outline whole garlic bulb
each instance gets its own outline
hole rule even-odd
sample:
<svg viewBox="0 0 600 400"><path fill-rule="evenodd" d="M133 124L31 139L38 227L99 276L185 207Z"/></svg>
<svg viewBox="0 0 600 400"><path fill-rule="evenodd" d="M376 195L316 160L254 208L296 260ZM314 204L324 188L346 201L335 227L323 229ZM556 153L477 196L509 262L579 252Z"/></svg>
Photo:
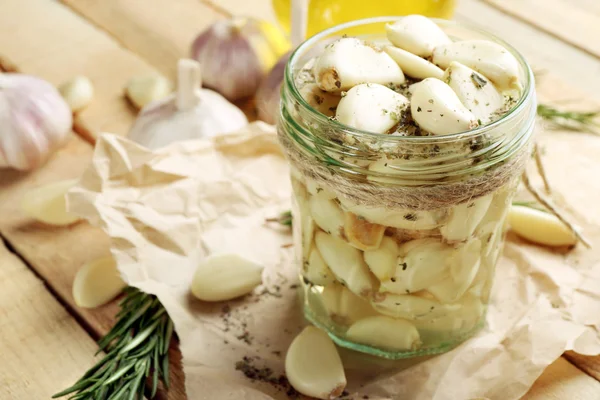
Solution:
<svg viewBox="0 0 600 400"><path fill-rule="evenodd" d="M200 89L201 83L200 65L195 61L187 59L179 60L178 68L177 89L176 93L165 98L151 103L142 109L127 137L151 149L156 149L177 141L212 137L222 133L232 132L245 126L248 122L246 117L242 111L216 92L206 89Z"/></svg>
<svg viewBox="0 0 600 400"><path fill-rule="evenodd" d="M10 73L0 74L0 168L10 167L21 170L30 170L42 164L50 155L54 151L64 144L72 127L72 115L69 107L57 90L49 83L39 78L22 74Z"/></svg>
<svg viewBox="0 0 600 400"><path fill-rule="evenodd" d="M280 30L268 22L250 18L235 17L229 20L220 21L216 22L198 36L193 43L191 49L192 58L200 62L202 66L202 75L205 86L214 89L230 100L235 100L254 95L262 79L277 61L289 48L289 42Z"/></svg>
<svg viewBox="0 0 600 400"><path fill-rule="evenodd" d="M276 122L280 98L280 92L284 74L285 68L291 54L291 52L287 52L273 67L261 82L255 97L255 102L259 119L268 123L273 124Z"/></svg>

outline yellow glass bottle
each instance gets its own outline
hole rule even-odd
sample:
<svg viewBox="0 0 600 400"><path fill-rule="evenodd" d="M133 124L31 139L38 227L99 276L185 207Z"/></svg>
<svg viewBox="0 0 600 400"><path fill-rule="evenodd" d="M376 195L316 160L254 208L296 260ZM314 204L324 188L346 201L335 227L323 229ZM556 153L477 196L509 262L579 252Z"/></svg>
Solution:
<svg viewBox="0 0 600 400"><path fill-rule="evenodd" d="M342 23L365 18L381 16L394 16L414 14L421 14L429 17L450 19L453 15L457 0L308 0L308 20L307 35L311 36L323 30ZM290 14L291 0L272 0L276 16L284 29L289 32L290 28Z"/></svg>

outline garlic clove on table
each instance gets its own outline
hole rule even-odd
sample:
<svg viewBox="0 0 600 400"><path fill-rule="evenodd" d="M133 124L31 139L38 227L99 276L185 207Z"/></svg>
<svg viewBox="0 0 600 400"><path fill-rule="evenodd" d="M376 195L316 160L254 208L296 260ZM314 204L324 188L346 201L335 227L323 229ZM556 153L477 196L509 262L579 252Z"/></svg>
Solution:
<svg viewBox="0 0 600 400"><path fill-rule="evenodd" d="M353 128L375 133L385 133L400 121L403 112L408 106L408 99L404 96L380 84L369 84L360 84L350 89L341 99L337 107L335 115L337 121Z"/></svg>
<svg viewBox="0 0 600 400"><path fill-rule="evenodd" d="M443 75L444 71L437 66L430 62L405 50L391 46L385 46L384 49L387 54L395 61L406 75L417 79L434 78L441 79Z"/></svg>
<svg viewBox="0 0 600 400"><path fill-rule="evenodd" d="M2 129L0 136L0 168L14 168L20 170L30 170L39 166L47 160L53 152L66 143L72 126L72 114L69 107L57 90L50 83L35 77L21 74L9 73L2 73L0 77L0 118Z"/></svg>
<svg viewBox="0 0 600 400"><path fill-rule="evenodd" d="M386 25L387 38L396 46L420 57L429 57L433 53L433 49L437 46L452 42L442 29L437 24L427 17L420 15L408 15L393 23Z"/></svg>
<svg viewBox="0 0 600 400"><path fill-rule="evenodd" d="M477 71L493 82L502 90L512 88L520 89L520 68L517 59L505 48L499 44L485 40L464 40L438 46L434 49L432 57L432 62L442 68L449 68L451 61L456 61Z"/></svg>
<svg viewBox="0 0 600 400"><path fill-rule="evenodd" d="M183 59L178 62L178 73L177 92L162 100L150 104L142 110L135 122L128 135L130 139L151 149L156 149L178 141L213 137L219 134L233 132L245 126L248 122L246 117L242 111L216 92L206 89L201 89L201 77L199 64L194 60Z"/></svg>
<svg viewBox="0 0 600 400"><path fill-rule="evenodd" d="M93 260L83 265L78 271L74 279L72 293L76 305L85 308L92 308L100 306L107 303L119 294L127 285L123 280L117 268L116 263L112 256L108 256Z"/></svg>
<svg viewBox="0 0 600 400"><path fill-rule="evenodd" d="M347 383L341 359L333 342L325 332L313 326L307 326L292 342L286 354L285 367L286 376L292 387L302 394L319 399L334 399L341 395Z"/></svg>
<svg viewBox="0 0 600 400"><path fill-rule="evenodd" d="M438 79L432 78L427 78L420 82L416 87L411 98L411 114L413 118L420 127L436 135L452 134L470 130L478 126L477 119L461 102L450 86Z"/></svg>
<svg viewBox="0 0 600 400"><path fill-rule="evenodd" d="M141 76L130 79L125 88L125 92L126 96L136 108L141 109L153 102L164 98L169 95L172 91L171 83L165 78L159 75L150 75L148 76Z"/></svg>
<svg viewBox="0 0 600 400"><path fill-rule="evenodd" d="M532 242L543 245L552 246L572 246L577 243L577 239L571 230L554 215L543 211L524 206L512 206L508 214L508 220L511 230L520 236Z"/></svg>
<svg viewBox="0 0 600 400"><path fill-rule="evenodd" d="M94 95L94 88L92 82L86 76L77 76L59 86L59 91L73 113L75 113L82 110L90 104Z"/></svg>
<svg viewBox="0 0 600 400"><path fill-rule="evenodd" d="M324 91L335 93L350 89L354 86L367 82L371 83L401 85L405 80L404 75L394 60L382 50L355 38L341 38L327 46L315 62L313 70L317 85Z"/></svg>
<svg viewBox="0 0 600 400"><path fill-rule="evenodd" d="M71 214L67 211L66 194L77 182L77 180L64 180L41 186L29 191L23 196L21 204L22 209L25 214L39 221L49 225L62 226L70 225L81 219L78 216Z"/></svg>

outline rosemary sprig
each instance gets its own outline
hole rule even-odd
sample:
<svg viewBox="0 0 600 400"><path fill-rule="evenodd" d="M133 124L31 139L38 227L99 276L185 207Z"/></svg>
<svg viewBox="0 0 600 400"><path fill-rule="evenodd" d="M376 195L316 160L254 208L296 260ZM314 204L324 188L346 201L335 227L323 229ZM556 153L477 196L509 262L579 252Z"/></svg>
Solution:
<svg viewBox="0 0 600 400"><path fill-rule="evenodd" d="M591 133L593 134L600 135L600 124L597 119L600 118L600 111L583 112L579 111L562 111L548 105L543 104L539 104L537 108L537 114L543 119L552 123L555 127L568 130Z"/></svg>
<svg viewBox="0 0 600 400"><path fill-rule="evenodd" d="M98 343L100 352L105 351L106 355L92 367L72 386L53 396L55 398L73 394L69 399L80 400L135 400L143 398L146 378L152 376L151 398L155 396L159 381L163 382L166 388L169 384L169 360L168 351L173 331L173 323L165 309L155 296L147 294L129 286L125 291L125 297L120 303L121 310L117 315L117 321L111 330Z"/></svg>
<svg viewBox="0 0 600 400"><path fill-rule="evenodd" d="M278 217L274 218L269 218L265 220L268 222L276 222L282 225L287 226L291 226L292 224L292 216L291 211L286 211L281 213Z"/></svg>

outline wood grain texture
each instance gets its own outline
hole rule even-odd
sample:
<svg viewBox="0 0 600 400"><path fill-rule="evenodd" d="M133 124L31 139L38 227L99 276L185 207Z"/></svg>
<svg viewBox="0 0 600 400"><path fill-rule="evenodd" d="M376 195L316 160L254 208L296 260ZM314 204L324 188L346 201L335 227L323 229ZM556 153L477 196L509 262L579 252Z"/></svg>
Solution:
<svg viewBox="0 0 600 400"><path fill-rule="evenodd" d="M57 85L77 75L85 75L93 82L95 90L93 102L79 114L79 121L95 136L102 131L125 135L137 113L123 96L123 89L130 78L134 76L159 73L138 56L123 48L108 35L74 13L67 7L55 1L39 0L2 0L0 4L0 54L15 64L21 72L39 76Z"/></svg>
<svg viewBox="0 0 600 400"><path fill-rule="evenodd" d="M0 239L0 329L0 353L2 357L0 364L0 398L8 400L47 399L53 394L67 387L80 377L81 373L93 364L96 347L95 343L79 325L45 288L43 283L14 254L10 253Z"/></svg>
<svg viewBox="0 0 600 400"><path fill-rule="evenodd" d="M597 380L600 381L600 356L587 356L583 355L570 351L565 353L564 357L569 360L572 364L576 365L578 368Z"/></svg>
<svg viewBox="0 0 600 400"><path fill-rule="evenodd" d="M528 23L590 54L600 58L600 42L596 40L600 35L600 10L597 2L588 1L558 0L483 0L487 3L492 5L505 13Z"/></svg>
<svg viewBox="0 0 600 400"><path fill-rule="evenodd" d="M214 9L203 4L198 0L178 0L174 2L169 0L106 0L101 1L91 0L60 0L65 4L110 34L127 48L139 55L165 75L171 78L175 77L177 59L184 57L189 57L190 45L197 35L211 23L221 17Z"/></svg>

